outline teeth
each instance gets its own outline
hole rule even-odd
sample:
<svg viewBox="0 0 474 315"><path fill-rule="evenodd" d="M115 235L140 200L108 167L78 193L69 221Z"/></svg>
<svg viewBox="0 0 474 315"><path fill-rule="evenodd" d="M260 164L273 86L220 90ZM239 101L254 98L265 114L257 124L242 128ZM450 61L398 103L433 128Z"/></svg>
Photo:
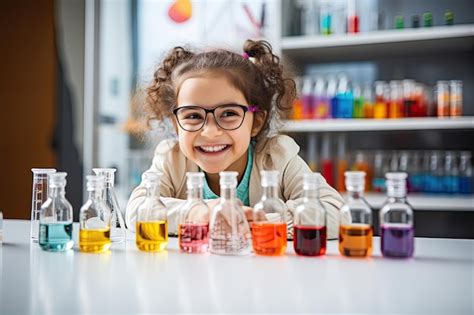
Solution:
<svg viewBox="0 0 474 315"><path fill-rule="evenodd" d="M200 146L201 149L206 152L217 152L222 150L226 148L228 146L226 145L220 145L218 146Z"/></svg>

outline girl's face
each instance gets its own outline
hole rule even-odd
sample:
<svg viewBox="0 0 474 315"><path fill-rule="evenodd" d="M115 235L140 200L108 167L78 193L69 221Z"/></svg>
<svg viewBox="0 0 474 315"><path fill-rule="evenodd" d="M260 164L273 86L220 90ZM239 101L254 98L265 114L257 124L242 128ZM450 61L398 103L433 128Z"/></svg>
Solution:
<svg viewBox="0 0 474 315"><path fill-rule="evenodd" d="M247 160L247 150L252 136L256 135L261 127L254 125L254 112L247 111L241 126L234 130L225 130L217 125L212 113L207 113L207 119L202 129L194 132L185 131L178 125L175 116L174 121L178 132L180 149L188 159L192 160L205 172L209 174L216 174L222 171L236 171L243 175ZM191 77L182 82L177 99L178 107L195 105L207 109L211 109L224 104L237 104L249 106L241 92L221 76ZM255 125L262 125L259 118Z"/></svg>

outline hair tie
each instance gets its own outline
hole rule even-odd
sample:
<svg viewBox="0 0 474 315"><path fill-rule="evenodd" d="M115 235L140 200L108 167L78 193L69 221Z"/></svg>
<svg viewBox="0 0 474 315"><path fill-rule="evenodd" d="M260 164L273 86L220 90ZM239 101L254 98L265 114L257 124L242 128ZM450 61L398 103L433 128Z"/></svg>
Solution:
<svg viewBox="0 0 474 315"><path fill-rule="evenodd" d="M248 53L244 52L242 55L243 58L245 59L249 59L249 57L250 57Z"/></svg>

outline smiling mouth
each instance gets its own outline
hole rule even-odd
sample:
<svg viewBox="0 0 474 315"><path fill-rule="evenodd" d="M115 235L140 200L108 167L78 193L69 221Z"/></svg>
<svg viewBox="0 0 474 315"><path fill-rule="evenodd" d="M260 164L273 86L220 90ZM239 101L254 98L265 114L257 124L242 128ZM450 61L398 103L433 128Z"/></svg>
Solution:
<svg viewBox="0 0 474 315"><path fill-rule="evenodd" d="M195 148L199 151L205 153L219 153L224 151L231 147L231 145L230 145L224 144L226 145L222 145L204 146L196 146Z"/></svg>

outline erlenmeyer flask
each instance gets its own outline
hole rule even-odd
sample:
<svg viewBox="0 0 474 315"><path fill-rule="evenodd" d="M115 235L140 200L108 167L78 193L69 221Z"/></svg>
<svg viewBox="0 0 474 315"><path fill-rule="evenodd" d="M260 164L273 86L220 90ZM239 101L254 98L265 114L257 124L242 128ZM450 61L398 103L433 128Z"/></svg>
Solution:
<svg viewBox="0 0 474 315"><path fill-rule="evenodd" d="M104 198L105 202L111 211L112 216L110 234L110 238L113 243L123 242L126 238L126 232L125 225L122 212L116 196L114 185L114 180L116 169L114 168L93 168L94 173L98 176L103 176L105 180Z"/></svg>

